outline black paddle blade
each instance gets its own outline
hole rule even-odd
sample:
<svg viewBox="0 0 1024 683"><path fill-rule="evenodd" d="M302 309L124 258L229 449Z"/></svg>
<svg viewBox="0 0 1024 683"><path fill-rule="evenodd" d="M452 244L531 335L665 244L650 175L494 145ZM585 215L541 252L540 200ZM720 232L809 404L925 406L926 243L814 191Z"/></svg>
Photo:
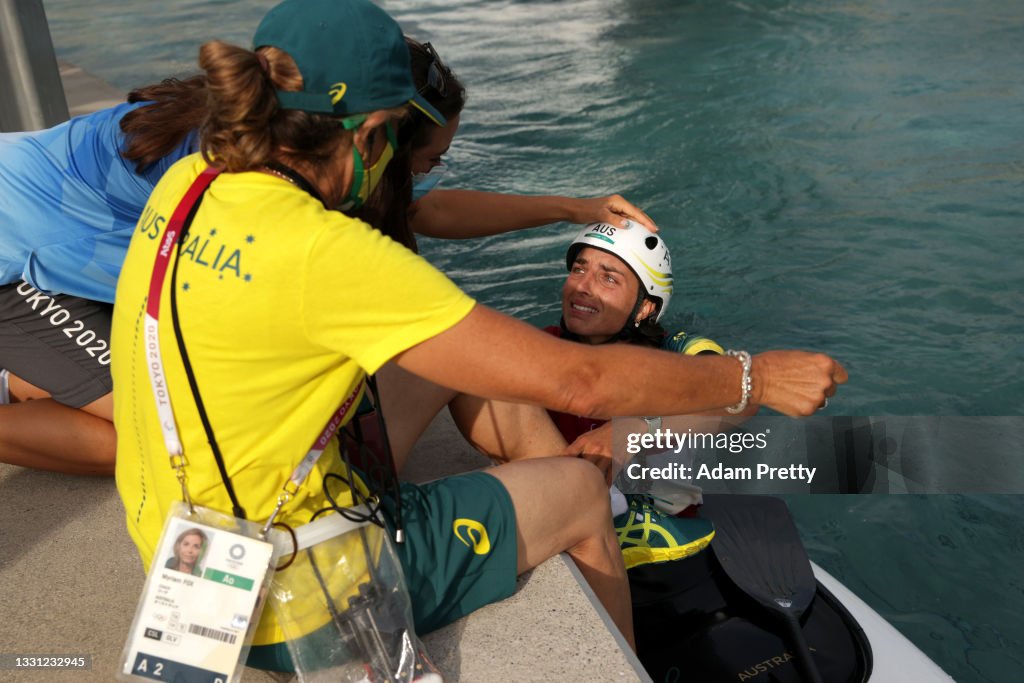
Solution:
<svg viewBox="0 0 1024 683"><path fill-rule="evenodd" d="M741 590L768 609L786 618L799 618L814 599L816 583L809 561L785 502L777 498L752 495L704 495L704 503L700 510L701 515L713 521L716 531L711 546L724 571Z"/></svg>

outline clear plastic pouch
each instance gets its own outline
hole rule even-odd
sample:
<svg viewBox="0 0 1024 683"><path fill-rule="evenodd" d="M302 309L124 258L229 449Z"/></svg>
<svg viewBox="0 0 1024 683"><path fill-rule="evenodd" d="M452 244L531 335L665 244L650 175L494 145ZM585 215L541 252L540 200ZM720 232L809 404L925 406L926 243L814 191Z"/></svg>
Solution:
<svg viewBox="0 0 1024 683"><path fill-rule="evenodd" d="M426 656L423 646L414 632L411 604L403 573L387 530L373 524L349 521L339 514L331 514L296 529L297 550L291 564L276 573L272 582L270 603L276 612L298 675L302 683L352 683L392 681L441 683L442 677Z"/></svg>

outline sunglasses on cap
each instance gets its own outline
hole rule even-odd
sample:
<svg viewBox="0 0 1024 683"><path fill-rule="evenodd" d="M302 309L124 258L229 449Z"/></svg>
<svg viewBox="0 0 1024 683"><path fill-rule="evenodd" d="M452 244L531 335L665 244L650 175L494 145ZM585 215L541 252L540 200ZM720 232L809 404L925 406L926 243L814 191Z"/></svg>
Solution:
<svg viewBox="0 0 1024 683"><path fill-rule="evenodd" d="M432 88L436 93L442 97L448 96L448 84L452 74L450 68L446 66L430 42L426 42L421 45L426 51L431 60L427 73L427 83L417 91L422 96L427 88Z"/></svg>

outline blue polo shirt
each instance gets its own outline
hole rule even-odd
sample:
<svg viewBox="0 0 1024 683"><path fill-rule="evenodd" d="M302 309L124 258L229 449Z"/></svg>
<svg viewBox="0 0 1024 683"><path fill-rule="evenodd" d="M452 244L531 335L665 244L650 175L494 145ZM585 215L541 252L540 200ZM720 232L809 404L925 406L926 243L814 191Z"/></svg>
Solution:
<svg viewBox="0 0 1024 683"><path fill-rule="evenodd" d="M9 284L23 278L43 292L69 294L93 300L112 302L120 269L132 234L146 201L157 181L173 163L198 149L197 132L191 132L173 152L139 174L132 163L120 156L126 140L119 125L123 115L144 104L123 104L80 117L43 131L0 134L0 284Z"/></svg>

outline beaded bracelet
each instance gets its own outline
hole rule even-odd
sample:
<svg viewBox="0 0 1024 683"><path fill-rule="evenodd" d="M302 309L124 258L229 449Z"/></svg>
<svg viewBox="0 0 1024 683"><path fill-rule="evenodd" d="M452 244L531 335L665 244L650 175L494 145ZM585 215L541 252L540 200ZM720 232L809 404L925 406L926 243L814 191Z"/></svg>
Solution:
<svg viewBox="0 0 1024 683"><path fill-rule="evenodd" d="M752 390L752 383L750 375L752 364L752 360L750 354L746 351L727 350L726 355L733 357L740 361L742 365L742 377L741 381L742 397L739 403L734 406L725 408L728 413L733 414L741 413L747 406Z"/></svg>

